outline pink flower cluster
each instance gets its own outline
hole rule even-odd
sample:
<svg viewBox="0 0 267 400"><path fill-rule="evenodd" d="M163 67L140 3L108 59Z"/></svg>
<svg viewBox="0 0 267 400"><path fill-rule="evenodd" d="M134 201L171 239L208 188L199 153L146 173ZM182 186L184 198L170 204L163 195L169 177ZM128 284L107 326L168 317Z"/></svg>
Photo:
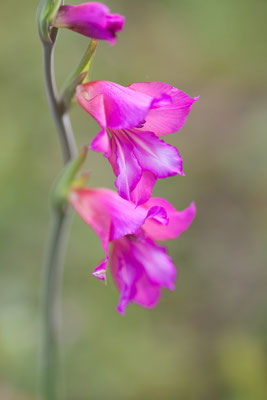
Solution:
<svg viewBox="0 0 267 400"><path fill-rule="evenodd" d="M160 296L162 286L173 291L176 274L176 270L164 247L159 246L155 241L163 241L176 238L182 234L190 225L195 216L196 209L193 202L187 209L179 212L166 200L161 198L152 198L137 208L133 203L122 198L112 190L104 189L97 189L81 188L72 190L70 194L70 201L76 211L82 218L100 237L105 254L104 260L95 268L93 275L101 280L105 280L108 261L110 260L111 272L114 280L120 292L120 299L117 310L123 314L126 307L130 301L148 308L155 306ZM112 242L112 251L109 257L109 242Z"/></svg>
<svg viewBox="0 0 267 400"><path fill-rule="evenodd" d="M109 261L113 279L120 293L120 298L117 310L123 314L130 301L142 306L150 308L156 305L161 293L161 287L173 290L175 286L176 270L165 248L155 242L177 238L189 227L195 217L196 211L194 203L184 210L179 212L165 199L151 197L153 188L158 178L165 178L178 174L183 175L183 162L180 154L176 148L164 142L160 137L176 132L183 127L193 104L198 98L192 98L182 91L162 82L148 82L134 83L127 87L109 81L92 81L78 86L76 90L76 99L79 105L97 121L101 129L91 143L91 149L104 155L112 166L116 178L115 183L118 193L111 190L98 188L73 187L70 191L69 200L75 210L100 238L105 254L103 261L95 268L93 275L105 282L107 266ZM91 2L75 6L61 6L53 22L54 26L67 28L96 39L104 39L113 44L116 38L115 34L123 28L124 18L116 14L109 14L108 8L100 3ZM109 254L109 242L112 248Z"/></svg>

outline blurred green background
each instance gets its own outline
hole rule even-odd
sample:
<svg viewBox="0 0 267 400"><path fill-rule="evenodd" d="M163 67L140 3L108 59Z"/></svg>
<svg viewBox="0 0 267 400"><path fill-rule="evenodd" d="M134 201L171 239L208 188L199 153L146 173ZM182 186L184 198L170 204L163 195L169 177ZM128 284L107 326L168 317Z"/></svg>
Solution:
<svg viewBox="0 0 267 400"><path fill-rule="evenodd" d="M179 271L176 292L164 291L159 305L150 311L131 304L124 318L114 311L118 300L118 293L110 277L106 287L89 274L103 255L99 239L76 215L73 222L65 266L63 290L63 319L61 335L64 366L62 377L63 400L162 400L265 400L267 396L266 241L266 207L267 95L266 0L106 0L111 10L126 15L126 24L115 47L100 43L94 63L92 78L110 80L126 85L136 81L157 80L167 82L200 99L194 106L185 126L179 133L165 137L166 141L177 146L183 156L186 178L176 177L158 181L153 194L164 196L180 210L195 200L198 210L197 218L189 231L176 241L168 243L168 249ZM40 316L39 309L42 262L49 225L48 192L62 164L54 126L48 110L43 84L41 48L35 26L36 1L25 0L16 2L2 2L0 18L1 48L0 79L1 84L0 233L0 400L37 400L40 334ZM62 31L57 42L56 55L56 73L59 86L78 61L88 43L87 39L69 31ZM91 153L85 166L93 171L89 185L113 187L114 177L109 164L101 155ZM75 106L70 113L79 146L89 143L99 128L83 110Z"/></svg>

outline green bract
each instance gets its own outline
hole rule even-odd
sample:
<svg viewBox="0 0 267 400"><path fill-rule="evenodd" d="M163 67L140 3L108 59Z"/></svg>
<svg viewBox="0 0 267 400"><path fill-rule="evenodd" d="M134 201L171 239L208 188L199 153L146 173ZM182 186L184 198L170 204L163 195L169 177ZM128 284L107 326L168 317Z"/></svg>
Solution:
<svg viewBox="0 0 267 400"><path fill-rule="evenodd" d="M92 39L82 58L80 62L76 68L68 78L64 84L61 97L61 103L66 111L70 105L76 90L76 87L81 84L86 82L88 79L93 58L98 44L98 40Z"/></svg>
<svg viewBox="0 0 267 400"><path fill-rule="evenodd" d="M40 2L37 11L37 24L40 37L43 42L45 42L49 43L53 42L51 32L49 31L51 26L51 23L59 8L63 3L63 0L40 0Z"/></svg>
<svg viewBox="0 0 267 400"><path fill-rule="evenodd" d="M77 186L77 182L81 182L76 176L85 160L88 151L88 147L84 147L78 156L67 163L63 169L56 182L52 191L52 201L55 207L59 210L63 210L67 201L70 187ZM84 181L82 177L81 181Z"/></svg>

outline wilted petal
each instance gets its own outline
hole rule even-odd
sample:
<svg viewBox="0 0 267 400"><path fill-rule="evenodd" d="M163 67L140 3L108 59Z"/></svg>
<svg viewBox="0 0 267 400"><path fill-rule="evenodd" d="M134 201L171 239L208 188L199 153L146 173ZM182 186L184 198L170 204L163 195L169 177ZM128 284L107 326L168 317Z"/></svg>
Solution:
<svg viewBox="0 0 267 400"><path fill-rule="evenodd" d="M164 94L171 98L171 103L157 107L152 107L145 118L146 121L141 130L154 132L158 136L173 133L181 129L185 122L188 114L190 111L194 102L198 100L198 97L192 98L182 91L162 82L144 82L142 83L135 83L129 86L133 90L153 97L160 96Z"/></svg>
<svg viewBox="0 0 267 400"><path fill-rule="evenodd" d="M64 5L59 8L58 12L53 21L53 26L60 28L67 28L81 34L92 38L106 40L113 44L116 42L116 32L121 31L124 24L124 17L117 14L110 14L108 8L103 4L95 2L87 2L79 5Z"/></svg>
<svg viewBox="0 0 267 400"><path fill-rule="evenodd" d="M164 208L166 211L169 222L167 225L160 222L152 218L151 219L147 219L143 227L144 232L153 240L163 241L176 238L181 235L184 231L188 229L196 215L196 208L194 203L191 203L189 207L182 211L177 211L167 200L160 198L152 198L146 203L142 207L151 209L153 207L158 206Z"/></svg>

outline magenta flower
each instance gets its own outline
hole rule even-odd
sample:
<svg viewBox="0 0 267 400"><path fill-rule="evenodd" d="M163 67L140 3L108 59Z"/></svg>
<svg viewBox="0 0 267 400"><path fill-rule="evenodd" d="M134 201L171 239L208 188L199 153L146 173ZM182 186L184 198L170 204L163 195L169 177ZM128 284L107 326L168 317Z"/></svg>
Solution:
<svg viewBox="0 0 267 400"><path fill-rule="evenodd" d="M115 185L120 196L139 205L146 202L151 196L153 187L158 178L163 178L179 174L183 175L182 164L182 159L177 149L161 140L158 136L174 133L181 128L184 124L193 104L198 98L191 98L183 92L167 84L159 82L141 83L135 83L127 87L124 87L114 83L105 81L95 81L78 86L76 96L78 102L100 125L102 129L92 142L91 147L94 151L102 152L112 165L116 178Z"/></svg>
<svg viewBox="0 0 267 400"><path fill-rule="evenodd" d="M120 299L117 309L122 315L130 301L148 308L155 306L160 297L162 287L173 291L176 271L171 259L167 254L166 249L156 244L153 240L164 240L176 238L189 227L195 216L196 211L194 203L182 212L176 211L166 200L159 198L153 198L145 204L137 208L131 203L121 198L113 191L106 189L72 189L70 196L70 201L76 211L82 218L100 237L105 254L105 258L94 271L93 275L102 280L106 280L106 271L109 258L108 244L112 242L112 251L110 259L111 271L114 280L120 292Z"/></svg>
<svg viewBox="0 0 267 400"><path fill-rule="evenodd" d="M118 14L110 14L108 8L103 4L96 2L88 2L78 5L65 5L61 6L53 22L53 26L60 28L67 28L83 35L96 39L108 40L112 45L116 42L116 32L123 30L124 21L124 17Z"/></svg>

